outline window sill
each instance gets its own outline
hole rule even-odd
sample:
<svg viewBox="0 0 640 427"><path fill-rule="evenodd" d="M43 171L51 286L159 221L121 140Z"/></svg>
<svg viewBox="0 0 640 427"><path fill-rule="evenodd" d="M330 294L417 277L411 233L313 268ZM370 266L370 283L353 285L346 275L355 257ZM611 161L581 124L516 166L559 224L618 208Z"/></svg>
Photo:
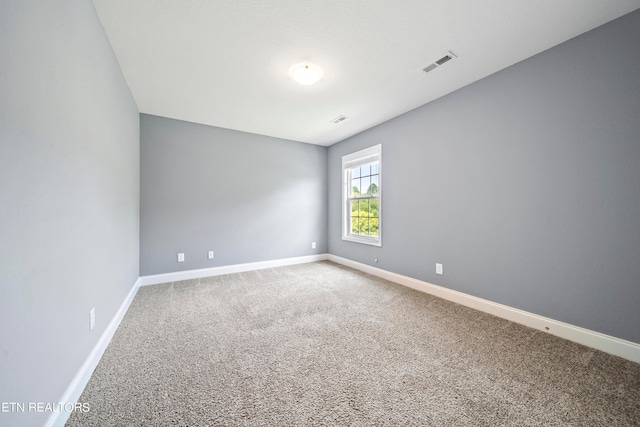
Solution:
<svg viewBox="0 0 640 427"><path fill-rule="evenodd" d="M342 240L357 243L373 246L381 247L381 239L379 238L370 238L359 236L344 236L343 235Z"/></svg>

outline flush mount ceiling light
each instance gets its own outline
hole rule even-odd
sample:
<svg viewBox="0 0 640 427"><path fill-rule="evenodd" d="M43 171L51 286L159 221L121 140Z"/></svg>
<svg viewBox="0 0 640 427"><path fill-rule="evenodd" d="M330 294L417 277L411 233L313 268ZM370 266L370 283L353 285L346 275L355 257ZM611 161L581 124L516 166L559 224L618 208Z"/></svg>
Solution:
<svg viewBox="0 0 640 427"><path fill-rule="evenodd" d="M293 65L289 70L289 74L294 80L300 84L305 85L311 85L315 83L323 76L323 72L321 68L317 65L305 62Z"/></svg>

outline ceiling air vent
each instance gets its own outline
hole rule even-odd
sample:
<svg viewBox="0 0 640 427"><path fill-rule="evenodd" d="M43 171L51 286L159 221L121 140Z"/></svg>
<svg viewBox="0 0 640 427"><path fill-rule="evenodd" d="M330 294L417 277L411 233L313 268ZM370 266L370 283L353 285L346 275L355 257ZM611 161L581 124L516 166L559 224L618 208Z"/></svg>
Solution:
<svg viewBox="0 0 640 427"><path fill-rule="evenodd" d="M431 71L436 68L437 68L437 66L434 62L423 69L424 72L427 73Z"/></svg>
<svg viewBox="0 0 640 427"><path fill-rule="evenodd" d="M447 62L453 58L451 55L447 55L445 56L437 61L436 60L436 64L440 66Z"/></svg>
<svg viewBox="0 0 640 427"><path fill-rule="evenodd" d="M449 51L446 55L434 62L434 63L430 64L422 69L423 72L427 73L444 64L452 59L457 57L453 52Z"/></svg>
<svg viewBox="0 0 640 427"><path fill-rule="evenodd" d="M341 122L347 119L347 117L342 115L339 116L330 121L330 123L332 123L336 124Z"/></svg>

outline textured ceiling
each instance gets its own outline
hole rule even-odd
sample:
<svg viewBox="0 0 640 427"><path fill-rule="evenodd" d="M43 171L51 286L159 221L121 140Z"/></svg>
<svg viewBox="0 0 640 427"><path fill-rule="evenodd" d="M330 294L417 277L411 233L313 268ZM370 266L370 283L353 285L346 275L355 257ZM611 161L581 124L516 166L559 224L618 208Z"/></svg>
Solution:
<svg viewBox="0 0 640 427"><path fill-rule="evenodd" d="M484 0L269 0L93 0L138 106L139 112L321 145L330 145L417 107L640 7L640 0ZM302 61L312 61L324 69L324 78L313 86L301 86L288 77L289 66ZM420 70L441 57L451 49L459 57L426 75ZM337 125L329 121L343 114L349 118Z"/></svg>

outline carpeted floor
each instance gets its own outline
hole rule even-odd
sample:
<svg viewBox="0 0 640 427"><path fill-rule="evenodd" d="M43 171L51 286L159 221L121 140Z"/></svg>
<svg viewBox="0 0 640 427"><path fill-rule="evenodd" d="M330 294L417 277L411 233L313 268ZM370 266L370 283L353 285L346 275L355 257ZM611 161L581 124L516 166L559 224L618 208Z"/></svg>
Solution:
<svg viewBox="0 0 640 427"><path fill-rule="evenodd" d="M640 365L328 262L321 262L151 286L140 289L79 401L90 403L90 412L71 414L67 426L296 426L313 425L528 426L537 425L620 426L640 425Z"/></svg>

